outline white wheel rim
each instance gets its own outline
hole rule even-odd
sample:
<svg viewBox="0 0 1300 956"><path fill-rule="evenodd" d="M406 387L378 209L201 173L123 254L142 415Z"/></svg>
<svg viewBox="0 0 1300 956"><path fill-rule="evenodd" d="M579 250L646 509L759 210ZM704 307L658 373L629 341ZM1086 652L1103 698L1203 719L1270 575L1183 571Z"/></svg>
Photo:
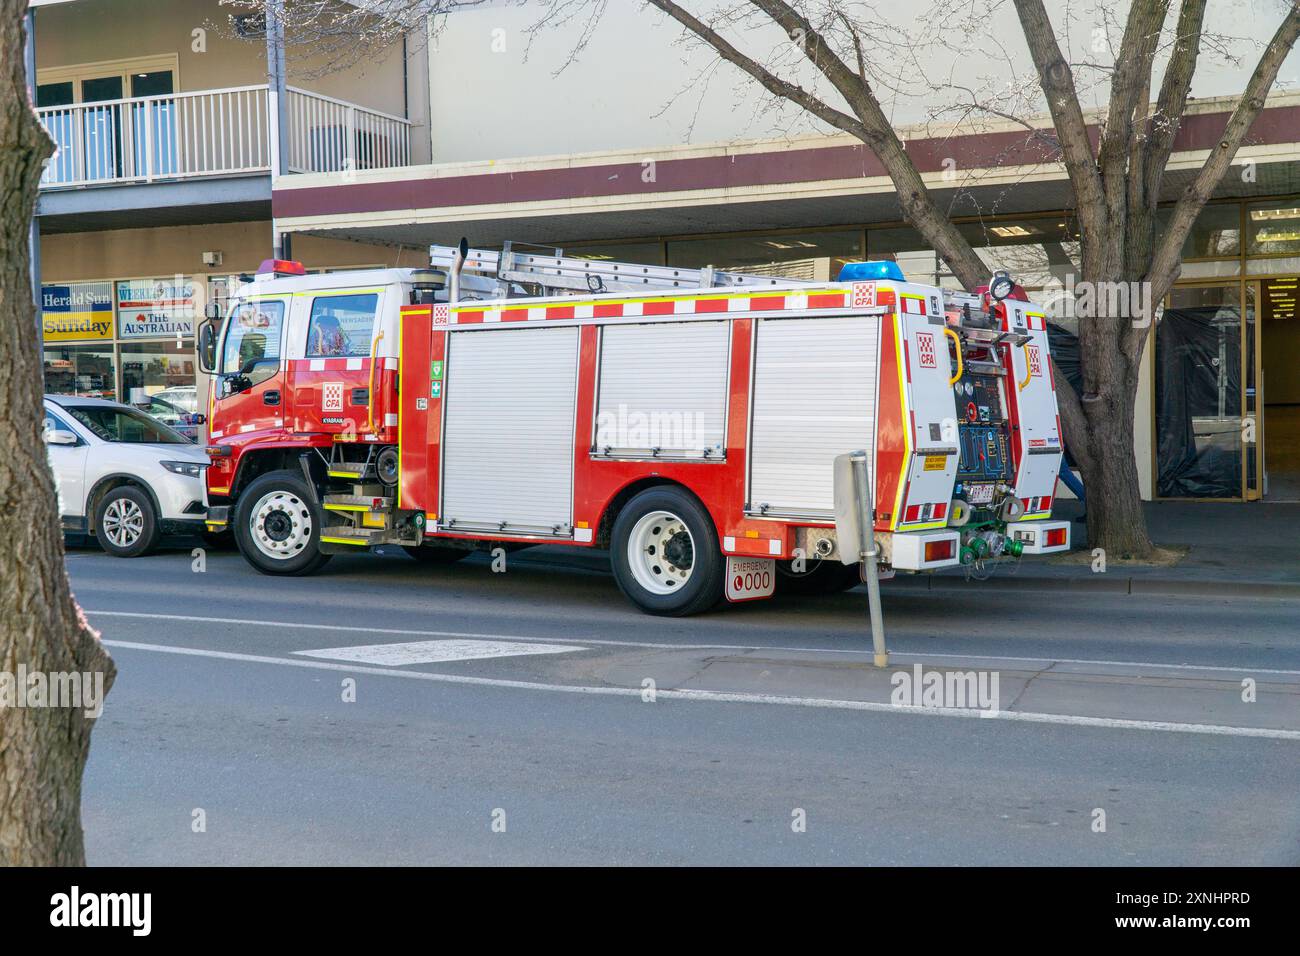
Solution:
<svg viewBox="0 0 1300 956"><path fill-rule="evenodd" d="M114 498L106 507L103 518L104 532L111 543L120 548L127 548L135 544L143 534L145 520L143 511L136 502L127 498Z"/></svg>
<svg viewBox="0 0 1300 956"><path fill-rule="evenodd" d="M655 511L647 514L636 522L629 537L627 548L627 560L633 576L637 583L646 590L657 595L665 595L681 591L693 574L695 565L695 543L684 521L678 516L666 511Z"/></svg>
<svg viewBox="0 0 1300 956"><path fill-rule="evenodd" d="M288 560L300 554L310 541L312 530L312 519L310 507L298 496L288 491L278 490L263 495L253 507L249 521L250 536L261 553L275 560Z"/></svg>

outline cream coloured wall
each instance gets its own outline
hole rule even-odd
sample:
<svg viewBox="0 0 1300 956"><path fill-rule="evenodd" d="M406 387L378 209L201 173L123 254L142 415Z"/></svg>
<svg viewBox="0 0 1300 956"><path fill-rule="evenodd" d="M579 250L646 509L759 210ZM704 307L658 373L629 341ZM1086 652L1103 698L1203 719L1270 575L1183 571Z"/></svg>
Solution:
<svg viewBox="0 0 1300 956"><path fill-rule="evenodd" d="M226 20L230 11L215 0L81 0L37 10L36 24L38 77L42 70L133 58L175 54L178 61L177 92L261 84L267 81L265 40L245 40L235 37ZM360 62L345 70L317 77L308 74L320 64L291 46L288 66L289 84L401 117L406 104L401 49L399 44L382 56ZM411 55L409 68L414 98L427 110L427 61L423 55ZM427 140L427 122L424 113L411 117L420 123L421 133L415 141ZM428 160L426 148L414 157L416 162Z"/></svg>
<svg viewBox="0 0 1300 956"><path fill-rule="evenodd" d="M574 46L590 25L578 19L533 33L543 5L489 0L447 15L429 53L434 122L434 162L492 160L601 151L721 143L830 131L795 107L772 99L741 71L683 35L676 22L647 4L621 0L607 4L582 51ZM1016 87L1034 70L1013 5L984 0L963 4L922 2L863 5L862 18L882 23L866 35L868 58L883 76L875 87L894 126L954 121L961 113L942 111L970 98L957 87L969 87L988 97ZM1224 2L1210 4L1205 26L1238 62L1219 55L1217 43L1201 55L1191 93L1196 99L1239 94L1262 49L1281 21L1285 4L1278 2ZM1106 4L1108 19L1098 19L1098 4L1048 0L1046 6L1068 60L1112 62L1126 18L1126 3ZM781 31L755 13L740 26L723 32L746 52L779 66L782 77L821 94L833 107L847 107ZM1110 93L1103 76L1079 80L1084 110L1107 109ZM1300 86L1300 48L1284 63L1275 93ZM738 6L729 0L692 0L684 5L706 22L718 8ZM970 36L952 35L964 14L989 13ZM1046 113L1046 102L997 103L1021 115ZM921 68L906 63L898 46L914 36ZM940 37L926 37L946 24L949 30ZM1162 44L1159 71L1168 47Z"/></svg>
<svg viewBox="0 0 1300 956"><path fill-rule="evenodd" d="M271 225L265 221L49 235L41 237L42 281L49 283L174 275L226 275L255 271L260 263L271 256ZM422 249L393 247L300 235L293 240L293 256L311 269L378 265L412 267L427 263L427 252ZM223 265L211 268L202 263L202 252L222 251Z"/></svg>

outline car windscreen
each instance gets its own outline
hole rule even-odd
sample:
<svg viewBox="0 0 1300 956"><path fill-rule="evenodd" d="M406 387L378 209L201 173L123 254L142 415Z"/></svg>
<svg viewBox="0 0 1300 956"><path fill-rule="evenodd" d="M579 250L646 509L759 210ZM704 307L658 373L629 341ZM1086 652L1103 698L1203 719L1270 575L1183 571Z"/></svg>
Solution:
<svg viewBox="0 0 1300 956"><path fill-rule="evenodd" d="M184 436L151 417L135 410L110 406L70 405L63 408L76 420L102 440L113 442L137 443L191 444Z"/></svg>

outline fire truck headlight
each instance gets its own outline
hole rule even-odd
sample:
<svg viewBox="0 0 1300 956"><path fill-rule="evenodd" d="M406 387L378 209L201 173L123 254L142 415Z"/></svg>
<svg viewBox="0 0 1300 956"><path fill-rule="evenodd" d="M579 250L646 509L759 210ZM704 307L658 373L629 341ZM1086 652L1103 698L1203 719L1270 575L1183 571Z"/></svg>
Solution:
<svg viewBox="0 0 1300 956"><path fill-rule="evenodd" d="M164 468L173 473L197 478L202 476L203 469L207 467L204 463L188 461L162 461L160 463Z"/></svg>

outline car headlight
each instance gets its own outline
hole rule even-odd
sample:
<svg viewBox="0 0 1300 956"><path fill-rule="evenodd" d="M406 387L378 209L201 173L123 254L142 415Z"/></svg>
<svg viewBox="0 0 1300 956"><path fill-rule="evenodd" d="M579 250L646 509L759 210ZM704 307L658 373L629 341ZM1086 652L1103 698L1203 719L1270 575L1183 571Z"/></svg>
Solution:
<svg viewBox="0 0 1300 956"><path fill-rule="evenodd" d="M160 463L164 468L173 473L197 478L201 476L207 465L199 462L185 461L161 461Z"/></svg>

